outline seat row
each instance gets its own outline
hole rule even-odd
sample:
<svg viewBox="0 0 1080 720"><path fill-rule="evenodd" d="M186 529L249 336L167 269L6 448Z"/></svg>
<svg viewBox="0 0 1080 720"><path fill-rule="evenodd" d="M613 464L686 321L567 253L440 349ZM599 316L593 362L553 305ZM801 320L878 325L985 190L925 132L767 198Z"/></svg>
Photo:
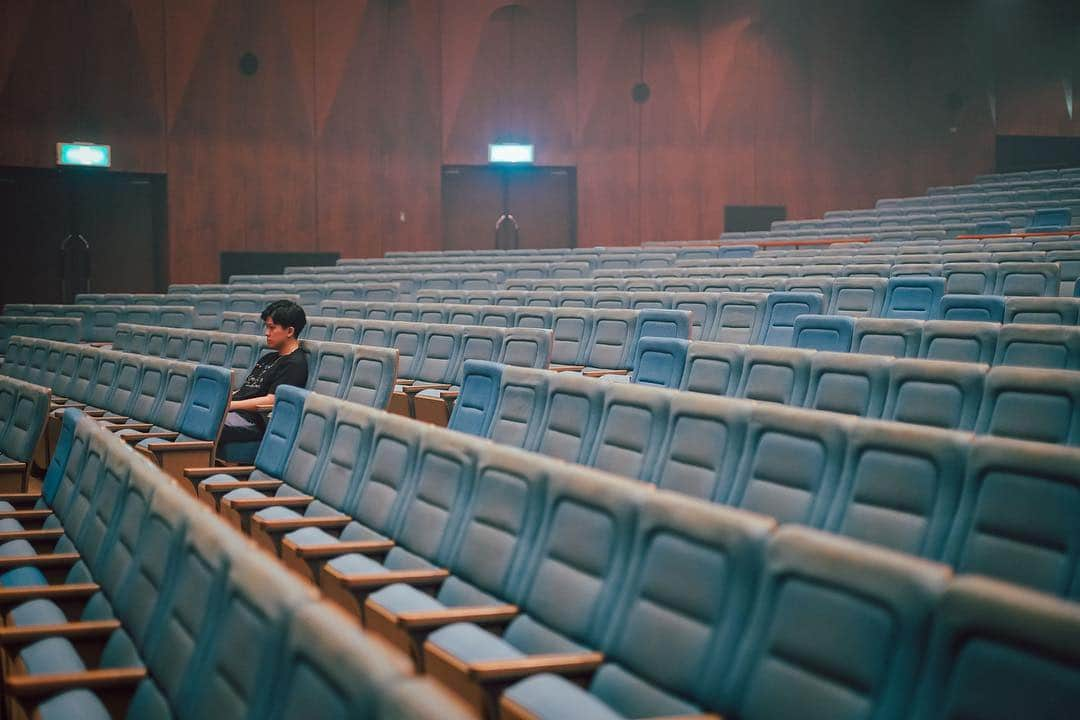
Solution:
<svg viewBox="0 0 1080 720"><path fill-rule="evenodd" d="M991 368L984 364L914 359L896 359L884 356L650 338L640 343L631 382L680 390L779 403L792 406L1049 443L1080 444L1080 372L1000 366Z"/></svg>
<svg viewBox="0 0 1080 720"><path fill-rule="evenodd" d="M317 717L467 718L452 697L410 671L403 658L358 629L350 618L206 511L153 466L81 412L66 411L59 442L40 496L5 500L0 599L6 623L1 632L9 716L95 720L112 718L253 717L284 720Z"/></svg>
<svg viewBox="0 0 1080 720"><path fill-rule="evenodd" d="M242 293L224 292L215 293L121 294L80 294L75 297L75 303L81 305L136 305L167 306L176 305L192 307L194 312L192 327L196 329L213 330L219 327L223 312L261 312L268 302L263 293ZM284 293L274 299L286 299L300 303L301 297L294 293Z"/></svg>
<svg viewBox="0 0 1080 720"><path fill-rule="evenodd" d="M489 717L660 717L712 712L739 719L847 716L939 718L962 706L971 717L1004 717L1011 708L1052 716L1080 701L1079 606L992 580L952 575L946 566L872 546L883 545L1064 594L1075 593L1076 541L1064 518L1076 511L1080 451L851 419L760 404L650 389L667 400L669 471L659 475L675 487L734 461L743 437L756 448L738 485L743 506L777 510L782 522L826 515L829 492L803 492L811 475L844 475L848 509L835 528L861 542L771 520L507 447L287 388L281 394L255 468L243 469L249 477L192 475L205 499L297 570L317 577L327 594L361 614L368 627L411 651L416 663ZM601 455L637 470L629 450L639 442L636 405L628 400L611 421L621 427ZM564 420L574 414L573 401L551 412ZM774 473L784 464L799 470L785 482Z"/></svg>
<svg viewBox="0 0 1080 720"><path fill-rule="evenodd" d="M23 381L3 374L0 378L0 487L3 492L26 492L30 487L32 464L42 439L51 402L51 392L49 388Z"/></svg>
<svg viewBox="0 0 1080 720"><path fill-rule="evenodd" d="M194 464L206 464L213 460L218 437L231 395L230 372L223 368L120 352L91 346L36 339L13 338L9 344L7 359L2 368L2 374L52 389L58 406L84 408L172 474L178 475L181 468Z"/></svg>
<svg viewBox="0 0 1080 720"><path fill-rule="evenodd" d="M5 353L9 338L16 336L48 339L69 342L78 342L82 340L82 318L75 318L32 316L0 315L0 356Z"/></svg>
<svg viewBox="0 0 1080 720"><path fill-rule="evenodd" d="M116 331L111 347L115 350L225 368L231 371L234 387L241 383L266 349L264 337L253 334L241 334L226 332L120 323L116 327Z"/></svg>
<svg viewBox="0 0 1080 720"><path fill-rule="evenodd" d="M128 323L185 328L192 328L194 324L194 308L187 306L102 305L84 304L61 305L49 304L10 304L4 307L4 315L19 317L75 318L81 322L82 341L98 343L111 343L115 337L116 325L120 323Z"/></svg>
<svg viewBox="0 0 1080 720"><path fill-rule="evenodd" d="M396 272L385 272L381 270L370 272L348 273L340 275L341 282L362 281L375 281L384 287L388 284L398 286L398 291L402 294L412 294L422 288L443 289L488 289L497 287L506 277L498 272L483 271L447 273L415 274L410 271ZM235 275L230 278L229 285L241 288L257 287L261 285L274 285L287 284L291 286L307 284L320 284L326 282L326 274L306 274L285 275Z"/></svg>

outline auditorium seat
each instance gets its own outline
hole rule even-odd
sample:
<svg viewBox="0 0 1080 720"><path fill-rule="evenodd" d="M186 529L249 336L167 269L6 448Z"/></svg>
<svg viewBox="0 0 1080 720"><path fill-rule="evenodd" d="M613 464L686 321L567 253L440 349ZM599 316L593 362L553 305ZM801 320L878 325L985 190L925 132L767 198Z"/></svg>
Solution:
<svg viewBox="0 0 1080 720"><path fill-rule="evenodd" d="M678 388L685 368L689 343L684 340L672 338L641 338L637 345L635 358L633 364L632 382L637 384L671 388Z"/></svg>
<svg viewBox="0 0 1080 720"><path fill-rule="evenodd" d="M992 435L1057 444L1080 445L1080 384L1074 371L1065 371L1009 367L995 367L988 374L976 430L980 434Z"/></svg>
<svg viewBox="0 0 1080 720"><path fill-rule="evenodd" d="M1002 325L999 333L993 366L1008 365L1025 367L1076 370L1080 369L1080 336L1074 328L1017 324Z"/></svg>
<svg viewBox="0 0 1080 720"><path fill-rule="evenodd" d="M1042 324L1072 326L1077 325L1080 318L1080 301L1071 298L1059 297L1009 297L1005 304L1005 315L1004 322L1009 323Z"/></svg>
<svg viewBox="0 0 1080 720"><path fill-rule="evenodd" d="M945 281L940 278L918 276L910 277L901 277L893 276L888 281L882 316L886 318L928 320L934 317L945 287Z"/></svg>
<svg viewBox="0 0 1080 720"><path fill-rule="evenodd" d="M0 357L5 353L9 339L14 336L33 338L40 338L71 343L78 343L83 339L82 322L81 318L71 317L26 317L10 315L1 315L0 320Z"/></svg>
<svg viewBox="0 0 1080 720"><path fill-rule="evenodd" d="M904 359L897 359L890 368L890 384L882 419L956 430L972 430L975 426L981 403L986 366L978 364Z"/></svg>
<svg viewBox="0 0 1080 720"><path fill-rule="evenodd" d="M852 352L899 357L916 357L920 347L923 323L918 320L908 320L865 318L859 318L856 324L852 345Z"/></svg>
<svg viewBox="0 0 1080 720"><path fill-rule="evenodd" d="M795 318L793 339L789 346L805 349L836 352L850 352L855 324L852 317L805 314Z"/></svg>
<svg viewBox="0 0 1080 720"><path fill-rule="evenodd" d="M998 337L1002 330L1002 326L992 323L982 322L965 322L943 320L924 323L918 357L923 359L959 362L991 363L995 361L995 353Z"/></svg>
<svg viewBox="0 0 1080 720"><path fill-rule="evenodd" d="M773 292L768 295L762 320L756 338L752 341L758 344L785 347L791 346L796 319L799 315L822 313L822 296L813 293Z"/></svg>
<svg viewBox="0 0 1080 720"><path fill-rule="evenodd" d="M716 395L735 396L742 376L746 347L736 343L701 342L690 344L687 354L686 366L678 389L685 391Z"/></svg>
<svg viewBox="0 0 1080 720"><path fill-rule="evenodd" d="M807 389L810 371L810 361L813 355L812 351L757 345L746 347L736 396L744 399L765 401L796 406L801 405Z"/></svg>
<svg viewBox="0 0 1080 720"><path fill-rule="evenodd" d="M758 333L761 326L765 307L768 296L760 293L730 293L717 294L718 310L715 324L703 332L702 339L715 342L750 343Z"/></svg>
<svg viewBox="0 0 1080 720"><path fill-rule="evenodd" d="M50 389L10 377L0 376L0 485L4 492L26 492L29 488L31 467L35 453L42 438L50 406L51 396Z"/></svg>
<svg viewBox="0 0 1080 720"><path fill-rule="evenodd" d="M1057 265L1050 263L1018 262L1001 262L999 266L998 276L994 291L994 295L1041 297L1054 297L1058 295L1060 272Z"/></svg>
<svg viewBox="0 0 1080 720"><path fill-rule="evenodd" d="M1006 298L990 295L960 294L946 294L941 299L937 311L932 319L969 322L982 322L1001 323L1006 321Z"/></svg>
<svg viewBox="0 0 1080 720"><path fill-rule="evenodd" d="M890 358L874 355L825 352L817 352L811 357L809 382L803 406L807 408L872 418L880 417L883 411L889 384L889 375L892 362Z"/></svg>
<svg viewBox="0 0 1080 720"><path fill-rule="evenodd" d="M826 314L831 315L848 315L858 317L874 317L879 316L884 305L887 282L885 278L852 276L845 278L838 278L834 283L829 305Z"/></svg>

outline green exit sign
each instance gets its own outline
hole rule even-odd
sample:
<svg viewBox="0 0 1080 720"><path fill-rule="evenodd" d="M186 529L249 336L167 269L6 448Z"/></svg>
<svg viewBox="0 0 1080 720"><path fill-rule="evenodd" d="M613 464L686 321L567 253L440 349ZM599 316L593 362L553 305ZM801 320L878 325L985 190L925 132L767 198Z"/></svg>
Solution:
<svg viewBox="0 0 1080 720"><path fill-rule="evenodd" d="M111 146L77 142L75 143L56 143L57 165L91 167L111 167Z"/></svg>

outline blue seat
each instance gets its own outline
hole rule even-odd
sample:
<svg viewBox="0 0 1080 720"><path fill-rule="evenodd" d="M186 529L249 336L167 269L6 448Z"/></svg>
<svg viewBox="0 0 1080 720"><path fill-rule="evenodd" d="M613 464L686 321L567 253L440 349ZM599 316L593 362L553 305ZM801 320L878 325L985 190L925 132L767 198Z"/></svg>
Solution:
<svg viewBox="0 0 1080 720"><path fill-rule="evenodd" d="M889 383L889 370L893 362L891 358L853 353L818 352L811 357L808 387L802 406L810 409L828 411L868 418L878 418L883 411Z"/></svg>
<svg viewBox="0 0 1080 720"><path fill-rule="evenodd" d="M969 456L965 485L943 558L959 572L985 575L1072 599L1080 598L1080 587L1076 569L1080 560L1080 537L1072 520L1080 511L1080 467L1076 449L982 435L974 440Z"/></svg>
<svg viewBox="0 0 1080 720"><path fill-rule="evenodd" d="M977 323L944 320L926 322L923 327L921 343L917 356L923 359L962 362L972 362L990 364L994 361L996 348L1001 326L995 323Z"/></svg>
<svg viewBox="0 0 1080 720"><path fill-rule="evenodd" d="M686 365L679 388L686 391L717 395L736 397L742 373L746 347L735 343L705 342L693 342L688 346Z"/></svg>
<svg viewBox="0 0 1080 720"><path fill-rule="evenodd" d="M758 344L782 347L792 347L796 317L806 314L820 314L822 310L822 297L814 293L796 293L779 291L770 293L766 302L763 319L754 342Z"/></svg>
<svg viewBox="0 0 1080 720"><path fill-rule="evenodd" d="M648 481L653 475L653 466L668 424L668 395L663 393L641 393L637 387L625 385L606 387L603 398L603 408L590 453L585 464L614 474Z"/></svg>
<svg viewBox="0 0 1080 720"><path fill-rule="evenodd" d="M744 614L749 611L765 542L773 524L763 519L665 494L646 499L637 528L636 552L611 617L608 639L604 644L604 660L585 688L554 674L538 674L513 685L502 696L502 707L535 717L647 717L697 714L714 703L719 688L730 667L726 660L735 654ZM663 645L651 641L655 637L665 637Z"/></svg>
<svg viewBox="0 0 1080 720"><path fill-rule="evenodd" d="M947 294L942 297L935 315L933 319L955 321L1001 323L1005 321L1006 298L990 295Z"/></svg>
<svg viewBox="0 0 1080 720"><path fill-rule="evenodd" d="M1029 232L1051 232L1059 230L1070 225L1072 221L1072 212L1067 208L1041 208L1036 210L1034 214L1031 222L1026 229Z"/></svg>
<svg viewBox="0 0 1080 720"><path fill-rule="evenodd" d="M1057 326L1038 326L1019 324L1007 324L1002 326L999 333L993 366L1008 365L1025 367L1074 370L1080 369L1080 333L1077 329Z"/></svg>
<svg viewBox="0 0 1080 720"><path fill-rule="evenodd" d="M973 363L960 363L903 359L895 360L890 370L890 385L882 419L948 429L973 430L979 413L987 367Z"/></svg>
<svg viewBox="0 0 1080 720"><path fill-rule="evenodd" d="M454 406L448 425L449 429L482 437L487 437L500 393L504 366L491 362L469 360L464 363L460 394Z"/></svg>
<svg viewBox="0 0 1080 720"><path fill-rule="evenodd" d="M746 350L736 396L740 398L765 401L797 406L801 405L807 389L812 351L762 346L750 346Z"/></svg>
<svg viewBox="0 0 1080 720"><path fill-rule="evenodd" d="M1004 366L991 369L988 375L983 399L976 429L978 433L1049 443L1073 445L1080 444L1080 380L1075 372L1011 367Z"/></svg>
<svg viewBox="0 0 1080 720"><path fill-rule="evenodd" d="M857 318L852 344L852 352L867 354L882 355L901 358L906 357L916 357L919 351L924 323L917 320L904 320L869 318Z"/></svg>
<svg viewBox="0 0 1080 720"><path fill-rule="evenodd" d="M881 718L905 718L921 664L923 640L933 607L945 587L950 572L945 567L796 527L782 527L770 539L762 578L737 658L731 664L731 675L724 685L730 695L716 709L726 716L750 719L801 717L810 706L823 717L853 717L862 713Z"/></svg>
<svg viewBox="0 0 1080 720"><path fill-rule="evenodd" d="M600 416L603 408L605 385L594 380L566 373L559 373L549 379L544 411L529 449L570 462L584 463L590 454Z"/></svg>
<svg viewBox="0 0 1080 720"><path fill-rule="evenodd" d="M974 235L991 235L1008 234L1012 232L1012 225L1006 221L990 221L977 223L974 228Z"/></svg>
<svg viewBox="0 0 1080 720"><path fill-rule="evenodd" d="M916 276L891 277L888 282L882 315L886 318L928 320L934 317L945 287L945 282L943 278Z"/></svg>
<svg viewBox="0 0 1080 720"><path fill-rule="evenodd" d="M760 293L738 293L728 292L717 295L718 308L717 317L713 327L703 330L702 340L716 342L749 343L758 335L765 313L765 306L768 296Z"/></svg>
<svg viewBox="0 0 1080 720"><path fill-rule="evenodd" d="M999 266L999 271L994 294L1006 296L1057 297L1060 283L1060 270L1055 263L1023 262L1002 262Z"/></svg>
<svg viewBox="0 0 1080 720"><path fill-rule="evenodd" d="M657 387L678 388L681 382L686 363L689 344L686 340L667 338L642 338L637 345L633 371L631 377L633 383Z"/></svg>
<svg viewBox="0 0 1080 720"><path fill-rule="evenodd" d="M918 689L911 707L912 717L918 720L940 720L961 709L971 717L1003 720L1014 716L1054 717L1080 705L1080 658L1077 641L1080 624L1075 604L1059 601L1008 584L978 577L959 577L949 585L935 609L932 628Z"/></svg>
<svg viewBox="0 0 1080 720"><path fill-rule="evenodd" d="M1055 298L1011 297L1006 299L1004 323L1045 324L1071 326L1077 325L1080 318L1080 303L1074 299L1061 297Z"/></svg>
<svg viewBox="0 0 1080 720"><path fill-rule="evenodd" d="M880 315L884 304L887 285L887 280L881 277L852 277L837 278L834 284L826 314L831 315L847 315L857 317L875 317ZM889 266L884 266L887 273Z"/></svg>
<svg viewBox="0 0 1080 720"><path fill-rule="evenodd" d="M808 315L798 316L795 321L794 330L793 347L812 350L849 353L854 333L854 319L846 316Z"/></svg>

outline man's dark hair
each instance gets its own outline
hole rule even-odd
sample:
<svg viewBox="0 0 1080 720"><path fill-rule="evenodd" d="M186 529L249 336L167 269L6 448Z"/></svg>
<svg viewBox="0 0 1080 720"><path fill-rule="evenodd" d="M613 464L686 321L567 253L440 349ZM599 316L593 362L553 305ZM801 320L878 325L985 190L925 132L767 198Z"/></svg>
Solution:
<svg viewBox="0 0 1080 720"><path fill-rule="evenodd" d="M306 325L306 315L302 307L291 301L283 299L272 303L263 310L260 316L264 323L268 318L275 324L284 328L290 327L294 329L294 337L299 338L300 334Z"/></svg>

